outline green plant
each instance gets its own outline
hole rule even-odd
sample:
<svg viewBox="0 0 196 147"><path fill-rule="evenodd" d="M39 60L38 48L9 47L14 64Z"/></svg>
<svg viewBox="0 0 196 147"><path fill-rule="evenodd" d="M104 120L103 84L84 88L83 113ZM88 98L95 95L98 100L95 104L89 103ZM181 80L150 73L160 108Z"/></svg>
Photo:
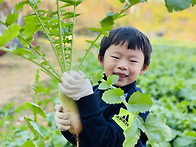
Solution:
<svg viewBox="0 0 196 147"><path fill-rule="evenodd" d="M142 130L146 135L151 146L159 146L161 142L168 141L170 141L172 137L171 135L172 135L170 128L164 123L166 123L166 119L162 115L158 115L154 113L150 112L146 119L145 123L142 118L138 115L140 113L138 112L144 113L147 111L149 111L153 103L149 95L138 92L133 93L130 97L127 103L125 100L124 95L124 91L119 88L115 88L115 87L111 85L115 84L118 80L118 76L113 75L108 77L107 81L106 81L102 79L102 83L99 85L99 89L104 90L108 90L103 93L102 99L107 103L111 104L120 103L124 103L127 109L121 108L119 114L114 116L113 118L124 130L125 140L123 144L123 146L134 146L139 138L140 134L140 130ZM124 116L129 117L128 121L122 117Z"/></svg>
<svg viewBox="0 0 196 147"><path fill-rule="evenodd" d="M27 131L28 127L26 125L22 124L19 125L20 122L18 122L18 120L19 114L18 110L15 110L14 107L14 103L12 102L5 105L6 106L1 107L0 112L0 146L21 146L28 138L32 137L30 133L29 135L28 129ZM16 121L18 123L17 125Z"/></svg>
<svg viewBox="0 0 196 147"><path fill-rule="evenodd" d="M35 47L32 45L33 35L35 33L39 30L43 31L46 35L51 45L61 70L61 73L66 71L73 70L72 64L73 62L73 46L74 48L75 23L76 17L80 15L76 13L76 7L83 1L71 0L60 0L65 4L60 7L59 0L56 1L57 7L57 11L52 12L38 9L38 3L41 1L35 0L32 1L29 0L18 3L15 7L15 12L9 15L8 15L5 22L1 21L0 22L6 26L7 28L0 38L0 49L17 55L38 65L41 69L43 71L51 77L61 83L61 75L51 64L45 57L45 54L43 54L39 46ZM115 20L116 20L126 15L122 14L132 6L136 4L145 1L143 0L128 1L122 0L119 1L124 4L124 8L119 12L112 12L108 13L106 17L100 21L101 28L88 28L92 31L98 32L97 37L92 41L87 41L90 45L81 61L79 65L75 70L79 70L87 55L95 44L98 39L103 35L108 35L108 31L110 31L113 27ZM37 113L41 114L42 116L46 117L42 110L37 104L37 91L35 91L36 100L36 104L30 103L25 103L25 107L33 110L34 116L34 120L28 119L30 118L25 118L29 127L32 131L34 135L34 139L27 142L23 145L33 145L33 141L39 141L36 143L43 147L43 142L44 138L37 128L34 128L37 117ZM17 11L22 8L25 4L30 5L34 12L35 13L25 16L25 25L21 27L15 23L18 17ZM18 48L7 49L3 47L6 43L17 36L22 43L24 47ZM180 9L175 9L172 2L168 0L166 5L169 10L180 10L184 9L180 3ZM133 111L137 114L136 110L130 109L129 105L123 101L127 107L130 115L136 118L136 115L134 115L129 111ZM137 127L136 132L138 136L138 127L142 130L147 133L146 128L142 125ZM64 8L72 7L74 11L68 11ZM147 109L146 107L143 111L147 111L150 107L150 103ZM134 119L129 122L134 124L136 119ZM157 143L150 139L152 145ZM111 95L115 94L114 90L113 92L108 94ZM154 114L149 116L157 118ZM196 5L193 0L191 4ZM161 118L162 122L164 122L164 118ZM122 92L120 92L120 97L122 96ZM116 92L119 93L120 89ZM123 109L121 114L124 113ZM135 142L131 143L134 145ZM137 102L142 102L138 100ZM161 137L161 141L163 140ZM126 138L129 139L129 137Z"/></svg>
<svg viewBox="0 0 196 147"><path fill-rule="evenodd" d="M194 89L196 88L196 83L194 79L196 78L195 71L196 73L196 68L195 64L196 60L196 53L195 48L196 44L194 42L190 42L173 40L163 40L160 39L152 41L154 51L152 57L152 61L150 66L148 70L142 78L137 81L138 85L142 85L144 92L150 93L154 104L150 110L156 113L165 115L167 120L167 124L172 130L172 140L169 142L170 146L179 147L191 146L195 146L196 140L196 136L195 127L196 121L194 117L196 113L195 108L196 103L195 99L196 94ZM166 55L167 59L165 60Z"/></svg>
<svg viewBox="0 0 196 147"><path fill-rule="evenodd" d="M18 55L40 66L42 71L43 71L51 77L55 79L59 82L61 82L60 75L46 58L44 54L40 51L40 47L34 47L32 44L33 34L39 30L43 31L46 35L50 43L55 54L62 73L66 71L72 70L73 51L75 30L75 23L76 17L80 14L76 14L76 7L83 1L69 0L64 0L64 5L60 6L59 0L56 1L57 7L57 11L53 12L42 10L37 9L39 1L37 0L32 1L28 0L27 1L23 1L18 4L16 4L14 13L8 15L6 21L1 23L8 27L8 28L5 32L1 37L1 41L0 46L4 45L10 40L16 37L21 41L24 47L15 49L8 49L1 47L2 50ZM108 31L112 29L115 20L123 16L123 12L124 12L133 5L127 1L124 8L120 12L114 13L108 13L106 17L100 21L101 28L90 28L90 30L97 31L98 33L97 37L93 41L89 41L90 45L76 70L79 70L83 62L90 50L95 44L95 43L99 38L102 34L108 35ZM75 112L70 117L73 125L72 128L76 128L82 124L78 118L78 122L73 120L74 116L79 117L78 111L74 101L59 92L60 100L63 106L68 106L72 105L69 110L65 109L69 112ZM30 5L34 12L34 14L27 15L25 18L25 24L22 28L15 23L18 17L17 11L22 8L26 4ZM65 7L73 7L73 12L66 11ZM78 135L80 131L74 131L73 134ZM135 3L134 4L138 3L139 1ZM72 21L68 20L72 19ZM72 129L70 130L76 130Z"/></svg>

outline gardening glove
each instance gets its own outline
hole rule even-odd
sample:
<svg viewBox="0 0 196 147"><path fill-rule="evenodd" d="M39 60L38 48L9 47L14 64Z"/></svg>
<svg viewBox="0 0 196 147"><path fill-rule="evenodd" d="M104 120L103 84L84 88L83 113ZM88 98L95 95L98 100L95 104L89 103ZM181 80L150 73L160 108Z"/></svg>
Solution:
<svg viewBox="0 0 196 147"><path fill-rule="evenodd" d="M58 86L62 93L76 101L85 96L87 96L93 93L92 85L91 84L89 79L83 77L86 77L84 73L80 71L79 72L73 71L69 71L71 72L67 72L63 73L62 79L62 83L58 83L60 84Z"/></svg>
<svg viewBox="0 0 196 147"><path fill-rule="evenodd" d="M58 130L65 131L66 131L70 129L71 127L71 122L69 118L69 115L62 112L63 111L63 107L62 106L58 104L58 105L55 106L55 110L56 110L55 114L55 118L56 126L60 129Z"/></svg>

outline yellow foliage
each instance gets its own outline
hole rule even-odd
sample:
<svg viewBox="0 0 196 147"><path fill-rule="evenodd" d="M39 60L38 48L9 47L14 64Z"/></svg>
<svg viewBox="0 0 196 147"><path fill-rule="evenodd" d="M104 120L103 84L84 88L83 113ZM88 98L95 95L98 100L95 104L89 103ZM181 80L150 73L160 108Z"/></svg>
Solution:
<svg viewBox="0 0 196 147"><path fill-rule="evenodd" d="M115 27L129 25L137 28L145 33L150 37L164 36L169 38L182 39L191 39L196 40L196 11L195 7L190 8L183 11L170 13L166 9L164 1L160 0L149 0L148 2L140 3L134 6L127 11L127 17L121 18L116 22ZM77 18L76 23L77 23L76 28L76 33L89 34L87 28L92 27L99 27L99 21L107 15L105 14L112 11L116 12L121 9L122 9L123 5L117 0L98 0L100 1L94 0L83 0L82 4L78 6L77 12L82 14ZM55 4L56 0L40 0L43 2L40 6L41 9L51 9L55 10L56 6ZM16 3L23 0L6 0L7 3L13 8ZM31 11L28 7L22 10L22 14L27 14L31 12ZM90 34L94 35L91 31Z"/></svg>

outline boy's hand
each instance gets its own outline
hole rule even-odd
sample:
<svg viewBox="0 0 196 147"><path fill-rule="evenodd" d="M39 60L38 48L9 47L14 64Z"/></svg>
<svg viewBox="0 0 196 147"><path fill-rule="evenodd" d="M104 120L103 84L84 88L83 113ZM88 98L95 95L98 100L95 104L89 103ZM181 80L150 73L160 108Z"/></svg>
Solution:
<svg viewBox="0 0 196 147"><path fill-rule="evenodd" d="M71 128L70 124L71 126L71 122L69 118L69 115L66 114L61 111L63 111L63 107L60 105L56 105L55 108L56 112L55 113L55 121L58 128L62 131L66 131L70 129Z"/></svg>
<svg viewBox="0 0 196 147"><path fill-rule="evenodd" d="M85 74L84 73L80 71L79 72L73 71L69 71L71 72L67 72L63 73L62 79L62 83L58 83L60 84L58 86L62 93L63 93L67 96L73 99L74 100L78 100L82 97L92 94L93 92L92 86L89 79L88 78L84 78L85 76Z"/></svg>

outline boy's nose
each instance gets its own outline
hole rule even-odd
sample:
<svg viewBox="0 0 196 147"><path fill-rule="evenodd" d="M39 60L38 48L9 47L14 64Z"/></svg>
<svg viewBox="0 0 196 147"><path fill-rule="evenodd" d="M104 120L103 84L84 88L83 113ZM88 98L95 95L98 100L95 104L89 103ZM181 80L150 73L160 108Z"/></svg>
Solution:
<svg viewBox="0 0 196 147"><path fill-rule="evenodd" d="M122 70L127 70L128 68L128 67L127 63L128 65L127 61L126 61L122 59L122 61L121 59L118 63L118 68Z"/></svg>

